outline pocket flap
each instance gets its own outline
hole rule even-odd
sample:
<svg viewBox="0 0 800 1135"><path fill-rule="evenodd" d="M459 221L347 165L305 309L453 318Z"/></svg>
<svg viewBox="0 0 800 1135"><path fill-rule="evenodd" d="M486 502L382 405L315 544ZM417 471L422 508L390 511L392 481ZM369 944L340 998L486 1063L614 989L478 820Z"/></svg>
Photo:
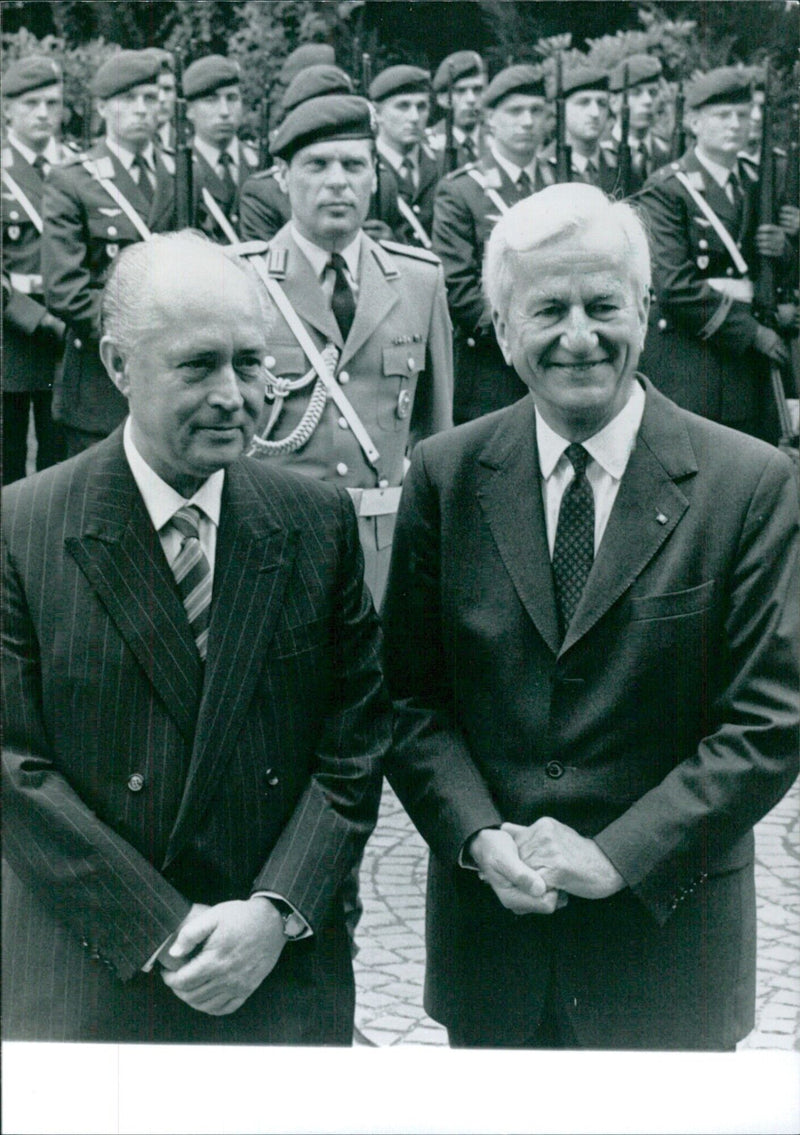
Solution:
<svg viewBox="0 0 800 1135"><path fill-rule="evenodd" d="M707 608L711 602L715 581L709 580L695 587L665 594L631 598L631 619L636 620L663 618L687 615Z"/></svg>
<svg viewBox="0 0 800 1135"><path fill-rule="evenodd" d="M412 376L424 369L427 345L424 340L404 344L387 346L383 348L383 372L385 376Z"/></svg>
<svg viewBox="0 0 800 1135"><path fill-rule="evenodd" d="M305 374L310 366L302 349L295 343L270 343L265 358L265 366L276 375L282 377L289 375L297 376Z"/></svg>

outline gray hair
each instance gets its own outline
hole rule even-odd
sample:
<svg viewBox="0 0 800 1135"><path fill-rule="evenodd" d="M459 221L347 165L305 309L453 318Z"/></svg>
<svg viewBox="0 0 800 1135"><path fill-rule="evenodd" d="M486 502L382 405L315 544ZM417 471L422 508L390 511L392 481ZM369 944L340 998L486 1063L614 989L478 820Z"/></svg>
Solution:
<svg viewBox="0 0 800 1135"><path fill-rule="evenodd" d="M582 183L564 183L550 186L522 200L503 215L492 232L485 255L483 276L485 292L491 309L506 318L514 282L514 269L520 256L542 251L559 240L585 230L594 225L602 225L604 229L616 229L627 247L631 276L644 293L649 288L651 279L650 256L646 231L639 215L629 204L612 200L598 188Z"/></svg>
<svg viewBox="0 0 800 1135"><path fill-rule="evenodd" d="M252 267L232 248L219 245L198 231L187 229L180 231L153 235L146 241L137 242L125 248L116 260L104 288L101 307L102 334L112 340L118 350L127 355L147 329L145 300L159 265L175 263L182 253L214 252L240 269L253 283L263 310L262 288Z"/></svg>

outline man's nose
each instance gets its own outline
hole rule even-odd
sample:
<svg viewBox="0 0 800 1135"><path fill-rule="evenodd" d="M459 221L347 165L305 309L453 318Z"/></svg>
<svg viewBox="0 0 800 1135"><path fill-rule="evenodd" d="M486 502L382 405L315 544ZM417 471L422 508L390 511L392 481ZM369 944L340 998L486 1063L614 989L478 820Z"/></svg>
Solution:
<svg viewBox="0 0 800 1135"><path fill-rule="evenodd" d="M236 371L231 363L227 363L218 370L215 383L209 396L209 402L216 406L232 411L241 408L244 403Z"/></svg>
<svg viewBox="0 0 800 1135"><path fill-rule="evenodd" d="M583 307L576 307L571 309L561 334L561 341L564 348L576 355L588 354L597 347L598 340L591 321Z"/></svg>
<svg viewBox="0 0 800 1135"><path fill-rule="evenodd" d="M340 161L332 161L327 166L325 179L328 185L342 185L346 184L347 180L344 167Z"/></svg>

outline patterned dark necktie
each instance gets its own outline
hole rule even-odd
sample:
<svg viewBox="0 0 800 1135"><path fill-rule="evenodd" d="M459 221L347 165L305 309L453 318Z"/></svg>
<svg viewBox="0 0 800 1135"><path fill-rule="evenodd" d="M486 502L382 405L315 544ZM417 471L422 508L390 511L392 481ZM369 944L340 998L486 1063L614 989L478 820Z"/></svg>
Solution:
<svg viewBox="0 0 800 1135"><path fill-rule="evenodd" d="M182 541L179 553L172 565L172 569L197 647L201 660L206 658L212 586L212 579L210 566L199 540L199 529L200 509L194 505L182 506L169 521L181 536Z"/></svg>
<svg viewBox="0 0 800 1135"><path fill-rule="evenodd" d="M150 173L148 165L143 155L138 154L133 158L132 167L138 170L138 186L141 193L145 198L148 204L152 204L153 198L153 189L150 177Z"/></svg>
<svg viewBox="0 0 800 1135"><path fill-rule="evenodd" d="M594 557L594 499L592 489L586 477L586 467L590 458L583 446L573 442L565 452L575 471L575 475L563 495L559 512L552 564L562 637L566 633L579 602L591 569Z"/></svg>
<svg viewBox="0 0 800 1135"><path fill-rule="evenodd" d="M332 269L335 275L335 279L331 302L332 311L341 332L342 338L346 341L355 316L355 300L346 276L344 259L340 253L333 252L327 267Z"/></svg>
<svg viewBox="0 0 800 1135"><path fill-rule="evenodd" d="M530 177L527 172L523 169L517 178L516 187L520 198L526 197L532 194L533 188Z"/></svg>
<svg viewBox="0 0 800 1135"><path fill-rule="evenodd" d="M232 166L233 160L231 155L227 150L220 153L218 164L222 171L220 179L224 188L224 203L226 210L231 208L234 202L236 194L236 187L232 173Z"/></svg>

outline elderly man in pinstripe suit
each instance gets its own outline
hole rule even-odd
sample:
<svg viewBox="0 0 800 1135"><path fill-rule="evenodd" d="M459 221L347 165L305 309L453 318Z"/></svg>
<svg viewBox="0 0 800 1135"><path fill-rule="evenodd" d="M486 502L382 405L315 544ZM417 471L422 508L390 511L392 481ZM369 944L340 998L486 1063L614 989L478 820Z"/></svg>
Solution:
<svg viewBox="0 0 800 1135"><path fill-rule="evenodd" d="M105 296L102 357L111 379L129 402L129 418L112 436L74 459L13 486L3 495L5 740L4 1033L10 1039L345 1044L351 1040L355 992L339 888L377 819L381 760L390 738L390 709L379 669L379 628L366 588L353 508L345 492L240 457L250 441L263 397L262 362L267 349L256 289L245 266L197 235L173 234L134 246L122 254Z"/></svg>

